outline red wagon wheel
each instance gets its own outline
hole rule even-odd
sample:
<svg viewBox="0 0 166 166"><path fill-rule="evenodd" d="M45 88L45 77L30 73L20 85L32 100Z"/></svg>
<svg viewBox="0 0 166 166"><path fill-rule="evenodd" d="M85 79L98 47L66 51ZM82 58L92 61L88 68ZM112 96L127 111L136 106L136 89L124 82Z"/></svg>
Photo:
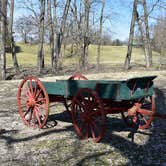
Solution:
<svg viewBox="0 0 166 166"><path fill-rule="evenodd" d="M19 113L22 119L27 126L30 126L42 128L45 124L47 120L49 112L49 99L45 89L40 80L35 77L31 76L28 76L23 80L19 86L18 91L17 97L18 107Z"/></svg>
<svg viewBox="0 0 166 166"><path fill-rule="evenodd" d="M142 101L138 107L137 114L138 112L138 117L140 122L139 129L144 129L148 128L151 123L152 122L154 118L153 114L155 113L155 101L154 96L151 96L147 97Z"/></svg>
<svg viewBox="0 0 166 166"><path fill-rule="evenodd" d="M88 80L86 77L81 74L77 73L68 78L68 80ZM66 109L70 114L71 111L71 103L72 105L71 100L65 100L64 103L64 105Z"/></svg>
<svg viewBox="0 0 166 166"><path fill-rule="evenodd" d="M73 75L67 80L88 80L86 77L79 73L77 73Z"/></svg>
<svg viewBox="0 0 166 166"><path fill-rule="evenodd" d="M78 90L72 101L72 110L71 112L73 124L75 130L79 137L83 139L87 138L92 137L94 142L99 142L103 136L105 129L105 115L103 107L101 102L96 92L95 92L90 89L86 88L81 88L83 89Z"/></svg>
<svg viewBox="0 0 166 166"><path fill-rule="evenodd" d="M146 97L139 103L135 103L136 109L136 117L139 121L139 129L144 129L148 128L151 123L152 122L154 118L153 114L155 113L155 101L153 96L148 96L150 97ZM129 121L128 118L129 117L122 112L122 116L124 120L129 127L132 127L132 125Z"/></svg>

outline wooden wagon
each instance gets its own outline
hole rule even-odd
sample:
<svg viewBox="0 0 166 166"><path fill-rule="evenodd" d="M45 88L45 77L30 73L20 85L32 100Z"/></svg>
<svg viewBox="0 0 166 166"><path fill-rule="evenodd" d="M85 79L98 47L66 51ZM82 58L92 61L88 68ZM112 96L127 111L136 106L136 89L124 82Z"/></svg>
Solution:
<svg viewBox="0 0 166 166"><path fill-rule="evenodd" d="M26 77L20 84L19 86L17 98L18 104L18 109L21 117L25 124L29 126L33 126L43 128L47 121L49 113L49 102L60 102L64 104L71 117L74 128L76 132L80 138L87 138L92 137L95 142L99 142L103 136L106 126L106 115L109 114L121 113L124 120L128 126L138 125L139 129L144 129L148 127L151 123L154 117L155 107L153 83L153 79L157 76L152 76L128 79L128 80L117 81L107 80L88 80L83 76L78 74L73 76L67 80L57 80L54 82L41 82L38 78L31 76Z"/></svg>

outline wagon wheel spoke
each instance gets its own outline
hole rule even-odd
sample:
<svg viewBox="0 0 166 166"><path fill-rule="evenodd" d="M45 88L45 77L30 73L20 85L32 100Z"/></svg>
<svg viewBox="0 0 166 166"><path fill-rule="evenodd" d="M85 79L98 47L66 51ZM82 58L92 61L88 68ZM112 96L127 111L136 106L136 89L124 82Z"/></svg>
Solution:
<svg viewBox="0 0 166 166"><path fill-rule="evenodd" d="M37 93L36 91L35 99L39 99L38 98L40 95L42 91L42 89L39 89Z"/></svg>
<svg viewBox="0 0 166 166"><path fill-rule="evenodd" d="M86 127L85 139L88 139L89 137L89 124L87 122Z"/></svg>
<svg viewBox="0 0 166 166"><path fill-rule="evenodd" d="M32 97L33 95L32 91L31 90L30 83L26 82L25 89L26 91L27 89L28 94L27 92L28 97Z"/></svg>
<svg viewBox="0 0 166 166"><path fill-rule="evenodd" d="M38 122L39 127L43 126L42 125L40 117L41 117L38 111L36 110L35 109L35 114L34 114Z"/></svg>
<svg viewBox="0 0 166 166"><path fill-rule="evenodd" d="M32 95L33 94L33 90L32 79L30 79L30 84L29 82L30 87L30 91Z"/></svg>
<svg viewBox="0 0 166 166"><path fill-rule="evenodd" d="M24 113L24 118L31 110L31 108L27 108L29 109Z"/></svg>
<svg viewBox="0 0 166 166"><path fill-rule="evenodd" d="M39 97L36 101L36 103L43 102L47 101L46 100L45 98L40 98L39 100Z"/></svg>
<svg viewBox="0 0 166 166"><path fill-rule="evenodd" d="M22 97L24 96L20 97L19 96L19 100L22 100L22 102L26 102L28 98L26 97Z"/></svg>
<svg viewBox="0 0 166 166"><path fill-rule="evenodd" d="M90 125L91 133L94 140L96 137L94 131L94 127L93 129L92 125Z"/></svg>
<svg viewBox="0 0 166 166"><path fill-rule="evenodd" d="M41 117L43 115L41 109L40 111L39 107L35 107L35 111L38 112L38 113Z"/></svg>
<svg viewBox="0 0 166 166"><path fill-rule="evenodd" d="M100 129L98 128L94 122L92 122L90 126L91 127L91 131L92 137L95 143L97 137L98 137L99 132L100 134Z"/></svg>
<svg viewBox="0 0 166 166"><path fill-rule="evenodd" d="M150 110L142 109L140 108L137 112L141 114L142 115L148 116L152 116L153 114Z"/></svg>
<svg viewBox="0 0 166 166"><path fill-rule="evenodd" d="M42 109L47 110L47 107L43 105L37 104L36 102L36 106L40 108L44 108Z"/></svg>
<svg viewBox="0 0 166 166"><path fill-rule="evenodd" d="M30 96L30 92L28 86L27 86L22 89L22 90L25 96L28 97Z"/></svg>
<svg viewBox="0 0 166 166"><path fill-rule="evenodd" d="M81 106L85 111L86 109L86 108L84 104L79 100L77 100L77 103L81 109Z"/></svg>

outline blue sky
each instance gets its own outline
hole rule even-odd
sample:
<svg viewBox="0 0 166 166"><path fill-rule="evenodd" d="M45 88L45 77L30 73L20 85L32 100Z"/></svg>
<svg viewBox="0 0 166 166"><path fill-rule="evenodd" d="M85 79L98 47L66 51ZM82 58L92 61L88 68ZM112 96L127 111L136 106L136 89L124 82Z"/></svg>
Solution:
<svg viewBox="0 0 166 166"><path fill-rule="evenodd" d="M110 28L112 32L112 38L114 39L118 38L121 40L125 40L129 37L130 25L132 14L133 0L105 0L106 2L106 6L105 11L106 13L111 12L112 14L112 20ZM165 12L163 9L161 12L161 8L160 8L156 6L155 7L153 11L149 16L156 17L160 14L164 14ZM148 10L149 12L151 10L153 5L158 0L147 0L147 4ZM155 19L149 18L149 25L151 25L155 23L156 21ZM165 0L162 1L165 2Z"/></svg>
<svg viewBox="0 0 166 166"><path fill-rule="evenodd" d="M106 0L105 7L105 12L108 13L110 12L112 18L111 25L109 25L110 29L112 33L112 38L114 39L119 38L120 40L124 40L128 38L129 34L130 24L131 20L132 8L132 0Z"/></svg>
<svg viewBox="0 0 166 166"><path fill-rule="evenodd" d="M125 40L128 38L129 34L131 18L132 12L133 0L105 0L105 9L104 11L106 15L109 15L111 22L106 21L104 27L110 32L111 32L112 39L114 39L118 38L121 40ZM19 1L20 0L16 0L16 4L17 7L15 11L15 17L17 17L24 14L25 16L27 12L23 9L20 9L18 4L17 1ZM152 6L156 1L157 0L147 0L148 8L150 10ZM157 16L159 11L157 7L154 10L153 15ZM150 19L149 22L151 24L156 21L154 19ZM34 2L38 2L38 0L34 0ZM97 11L99 15L100 11L100 9L99 12ZM99 9L98 6L97 5L97 9ZM162 0L164 1L166 0Z"/></svg>

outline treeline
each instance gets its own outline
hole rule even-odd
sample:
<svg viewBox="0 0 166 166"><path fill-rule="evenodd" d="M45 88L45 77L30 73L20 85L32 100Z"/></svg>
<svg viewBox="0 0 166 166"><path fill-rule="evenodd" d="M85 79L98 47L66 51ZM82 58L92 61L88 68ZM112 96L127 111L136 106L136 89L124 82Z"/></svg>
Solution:
<svg viewBox="0 0 166 166"><path fill-rule="evenodd" d="M45 66L44 59L44 50L43 43L48 42L50 46L51 65L54 72L58 72L58 62L61 52L62 43L64 45L70 44L71 46L75 45L78 51L77 51L79 58L79 65L81 70L86 70L88 63L88 48L91 43L96 43L98 46L97 56L98 66L100 62L100 46L105 42L110 42L103 39L103 22L107 19L104 13L105 4L105 0L84 0L80 1L74 0L39 0L35 1L31 0L25 0L17 1L17 5L24 10L26 14L22 14L16 21L15 19L15 24L13 24L13 16L15 7L14 0L1 0L0 2L1 20L1 27L0 31L1 37L0 44L1 42L1 68L2 78L5 79L6 67L6 63L5 48L7 44L7 40L11 48L12 52L14 66L17 72L19 72L19 67L17 61L15 49L15 43L13 35L15 32L15 35L19 33L22 39L25 43L34 42L38 44L37 66L40 73Z"/></svg>
<svg viewBox="0 0 166 166"><path fill-rule="evenodd" d="M79 58L79 68L82 70L87 70L88 62L88 48L90 44L97 44L96 57L96 61L98 72L100 69L101 45L116 45L114 46L128 45L128 49L125 62L126 69L130 67L130 62L133 44L136 39L135 30L134 28L136 23L140 32L138 38L137 43L141 43L145 53L145 59L147 68L152 65L152 48L160 52L164 52L166 44L165 34L165 17L157 18L158 20L151 30L151 35L149 26L148 19L155 8L163 0L156 0L149 12L146 4L146 0L133 0L133 10L129 37L129 41L128 43L120 41L119 39L111 40L111 35L104 26L105 22L112 19L109 14L111 12L105 10L105 0L32 0L17 0L17 5L15 0L0 0L0 63L2 80L6 78L6 61L5 48L8 46L12 53L13 63L16 72L19 72L19 65L17 61L15 41L14 35L25 43L34 43L38 44L37 65L39 72L41 73L45 66L44 55L44 48L43 46L45 42L49 43L51 60L50 64L54 72L57 73L59 60L62 54L61 50L62 44L66 49L66 45L71 45L71 50L76 51L76 53ZM13 16L18 7L22 9L19 17L15 21ZM162 3L162 7L165 7L165 3ZM143 16L139 14L143 12ZM139 6L142 5L142 8Z"/></svg>

